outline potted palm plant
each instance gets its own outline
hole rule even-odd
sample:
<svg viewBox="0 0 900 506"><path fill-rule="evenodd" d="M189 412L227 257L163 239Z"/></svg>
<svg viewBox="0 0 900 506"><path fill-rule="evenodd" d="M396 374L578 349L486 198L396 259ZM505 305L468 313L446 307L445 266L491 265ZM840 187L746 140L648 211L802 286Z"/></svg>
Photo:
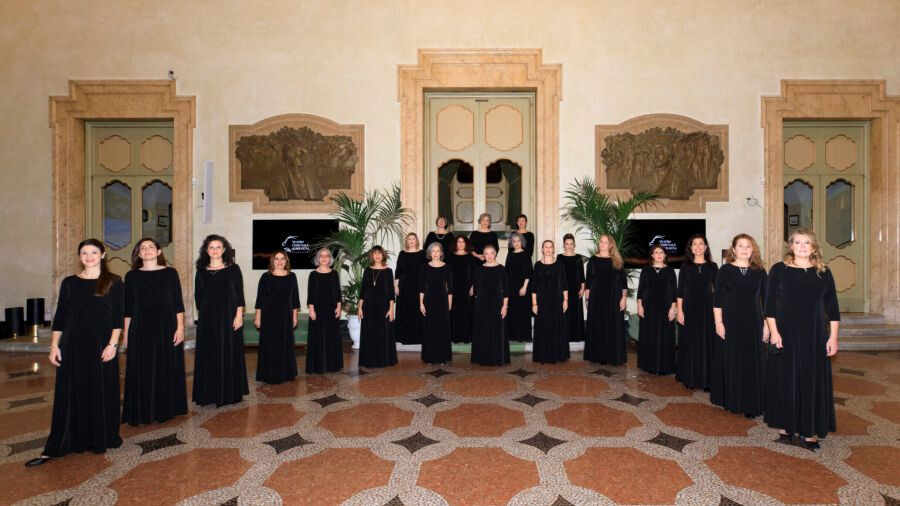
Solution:
<svg viewBox="0 0 900 506"><path fill-rule="evenodd" d="M348 329L355 349L359 347L360 323L357 316L357 309L363 272L369 263L368 253L372 246L394 239L398 243L402 243L405 233L412 221L414 214L411 210L402 206L399 185L393 184L390 188L367 191L361 199L354 199L342 191L331 197L339 209L331 215L338 221L338 230L323 238L317 246L329 248L334 254L335 268L342 272L344 309L348 317Z"/></svg>

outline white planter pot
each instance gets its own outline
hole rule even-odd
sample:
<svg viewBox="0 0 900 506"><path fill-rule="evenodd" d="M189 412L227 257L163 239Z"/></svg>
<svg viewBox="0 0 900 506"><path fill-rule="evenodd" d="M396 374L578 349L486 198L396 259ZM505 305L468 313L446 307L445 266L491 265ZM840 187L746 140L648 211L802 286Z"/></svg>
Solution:
<svg viewBox="0 0 900 506"><path fill-rule="evenodd" d="M360 337L361 323L357 315L348 315L347 318L348 328L349 334L353 343L352 346L353 349L359 349L360 343Z"/></svg>

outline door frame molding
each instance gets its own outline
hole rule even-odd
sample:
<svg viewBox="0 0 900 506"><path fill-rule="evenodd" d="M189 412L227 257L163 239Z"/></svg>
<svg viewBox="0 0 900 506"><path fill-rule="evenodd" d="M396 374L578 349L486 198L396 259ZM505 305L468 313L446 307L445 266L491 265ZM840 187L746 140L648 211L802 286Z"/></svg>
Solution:
<svg viewBox="0 0 900 506"><path fill-rule="evenodd" d="M541 49L419 49L417 65L398 65L398 98L401 108L401 164L401 196L404 206L416 212L412 229L423 235L428 224L423 221L425 200L424 195L425 126L424 91L482 91L486 92L511 91L535 91L535 195L542 196L534 202L537 216L529 219L533 229L542 238L557 238L559 211L559 103L562 99L562 64L543 64Z"/></svg>
<svg viewBox="0 0 900 506"><path fill-rule="evenodd" d="M812 120L865 120L870 122L868 202L869 227L868 231L869 279L867 296L870 312L883 313L889 321L900 321L900 256L895 254L900 246L900 214L896 205L900 188L900 96L887 96L885 80L781 80L781 95L761 97L761 125L764 131L765 208L764 213L764 254L769 265L782 260L784 250L783 231L783 121Z"/></svg>
<svg viewBox="0 0 900 506"><path fill-rule="evenodd" d="M77 264L75 248L86 236L86 195L85 121L116 120L120 121L165 119L172 121L174 130L173 157L173 208L170 222L174 228L173 237L175 252L174 266L178 271L181 283L187 322L193 321L191 295L193 291L192 284L192 154L193 130L196 120L195 97L176 95L176 82L171 80L103 80L89 81L69 80L69 96L50 96L49 101L49 116L52 133L52 222L53 306L56 302L60 283L63 278L76 272Z"/></svg>

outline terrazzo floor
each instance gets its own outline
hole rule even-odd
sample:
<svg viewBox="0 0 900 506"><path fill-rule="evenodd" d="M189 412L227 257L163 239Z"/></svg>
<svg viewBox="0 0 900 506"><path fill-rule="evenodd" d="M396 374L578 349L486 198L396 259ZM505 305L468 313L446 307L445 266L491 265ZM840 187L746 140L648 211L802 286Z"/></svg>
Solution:
<svg viewBox="0 0 900 506"><path fill-rule="evenodd" d="M22 463L38 455L49 430L54 373L43 354L8 354L0 357L0 503L91 505L118 504L287 504L410 505L429 504L496 505L700 504L704 505L803 504L900 505L900 352L840 352L833 365L838 431L823 441L820 453L777 442L777 431L742 416L730 414L709 404L707 392L686 390L672 378L641 374L631 352L626 367L605 367L583 362L577 351L570 362L557 365L533 364L529 354L517 353L509 367L491 368L470 365L468 355L455 355L452 364L438 367L421 364L417 353L400 353L400 365L382 370L359 370L354 353L345 355L346 370L338 374L300 377L292 383L270 386L252 382L257 355L247 350L251 392L242 403L217 409L192 406L190 414L162 424L123 428L124 445L103 455L74 454L29 470Z"/></svg>

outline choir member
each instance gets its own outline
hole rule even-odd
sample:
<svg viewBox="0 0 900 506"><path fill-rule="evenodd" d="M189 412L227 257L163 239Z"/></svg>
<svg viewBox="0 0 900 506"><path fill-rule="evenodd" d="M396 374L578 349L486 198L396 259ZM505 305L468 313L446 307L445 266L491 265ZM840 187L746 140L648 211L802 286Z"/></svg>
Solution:
<svg viewBox="0 0 900 506"><path fill-rule="evenodd" d="M427 247L426 254L429 261L421 267L419 290L420 311L424 318L422 347L421 354L422 361L431 364L440 364L450 362L452 358L452 350L450 336L451 320L450 315L453 299L453 276L449 267L443 260L443 251L440 243L432 243Z"/></svg>
<svg viewBox="0 0 900 506"><path fill-rule="evenodd" d="M381 246L376 245L371 248L368 255L370 265L364 271L361 283L357 314L361 322L360 337L359 367L376 368L391 366L398 363L393 324L395 317L395 300L393 271L387 265L387 255Z"/></svg>
<svg viewBox="0 0 900 506"><path fill-rule="evenodd" d="M575 252L575 239L573 234L566 234L563 238L564 252L557 256L557 260L561 262L565 269L569 304L565 313L568 342L575 342L584 341L584 311L582 298L585 290L584 258Z"/></svg>
<svg viewBox="0 0 900 506"><path fill-rule="evenodd" d="M230 243L221 235L209 235L203 241L196 264L195 287L195 302L199 312L197 327L193 391L193 402L200 405L214 404L218 406L240 402L245 394L249 393L245 361L243 330L244 299L242 274L238 265L234 263L235 252Z"/></svg>
<svg viewBox="0 0 900 506"><path fill-rule="evenodd" d="M502 366L510 363L510 355L509 342L506 335L504 320L507 314L509 289L508 279L502 265L496 262L497 252L491 244L484 247L485 263L477 267L473 280L475 302L471 357L472 363L488 366Z"/></svg>
<svg viewBox="0 0 900 506"><path fill-rule="evenodd" d="M788 238L788 251L783 262L774 265L771 270L765 307L765 315L771 332L770 347L779 350L768 357L765 387L765 411L764 420L769 426L780 429L781 440L788 440L797 433L807 448L816 451L819 447L818 439L836 430L836 426L830 357L837 353L840 315L833 274L826 267L815 234L807 229L797 229Z"/></svg>
<svg viewBox="0 0 900 506"><path fill-rule="evenodd" d="M712 261L706 237L701 234L696 234L689 239L678 279L677 296L677 322L681 325L678 336L676 379L688 388L697 388L708 390L716 335L713 317L713 295L718 266Z"/></svg>
<svg viewBox="0 0 900 506"><path fill-rule="evenodd" d="M506 319L508 341L532 342L532 326L531 295L529 289L529 285L533 272L533 266L530 254L524 250L525 239L518 233L512 233L510 239L511 249L508 253L505 267L508 278L508 283L511 291L509 297L509 313Z"/></svg>
<svg viewBox="0 0 900 506"><path fill-rule="evenodd" d="M533 361L540 363L566 362L570 356L564 314L568 306L568 293L563 264L555 260L555 246L552 240L545 240L541 246L542 258L535 264L531 284L532 310L535 315L534 328Z"/></svg>
<svg viewBox="0 0 900 506"><path fill-rule="evenodd" d="M489 213L484 213L479 216L478 220L479 226L478 230L471 232L470 237L473 250L473 254L482 264L484 261L483 248L489 244L499 251L499 242L497 234L490 229L492 219Z"/></svg>
<svg viewBox="0 0 900 506"><path fill-rule="evenodd" d="M528 219L525 214L519 214L516 218L516 229L514 232L519 234L522 238L523 242L522 247L526 252L529 259L533 258L535 238L533 233L527 230ZM512 236L510 236L510 240L508 244L509 251L513 248L511 240Z"/></svg>
<svg viewBox="0 0 900 506"><path fill-rule="evenodd" d="M650 264L643 267L640 274L637 298L637 309L639 318L638 367L644 371L656 374L665 375L675 372L675 355L676 277L674 270L666 264L666 252L660 244L654 244L650 249Z"/></svg>
<svg viewBox="0 0 900 506"><path fill-rule="evenodd" d="M469 240L466 236L456 236L453 253L446 256L445 261L449 264L453 277L453 308L451 312L452 328L451 340L455 343L469 343L471 339L472 325L472 273L477 264L477 260L470 254L472 250Z"/></svg>
<svg viewBox="0 0 900 506"><path fill-rule="evenodd" d="M764 325L763 306L766 291L767 277L756 242L750 235L740 234L733 238L731 248L726 255L726 261L716 277L713 309L716 338L710 381L710 402L723 407L732 413L742 413L749 417L757 416L763 413L765 373L765 354L764 341L768 336L768 328Z"/></svg>
<svg viewBox="0 0 900 506"><path fill-rule="evenodd" d="M624 268L624 263L613 237L605 234L598 239L597 252L588 261L584 296L587 301L587 321L585 339L584 360L604 364L621 365L626 362L627 342L624 325L624 314L627 296L627 280Z"/></svg>
<svg viewBox="0 0 900 506"><path fill-rule="evenodd" d="M256 380L270 384L276 384L293 380L297 375L297 368L295 352L295 329L298 323L298 316L300 305L298 282L295 274L291 272L290 261L286 252L279 249L271 256L267 272L262 275L258 285L254 324L260 331Z"/></svg>
<svg viewBox="0 0 900 506"><path fill-rule="evenodd" d="M119 435L119 365L116 359L118 343L124 322L124 287L120 278L109 271L106 264L104 244L95 239L87 239L79 244L77 251L83 268L81 273L66 277L61 283L56 311L53 321L49 361L57 368L50 434L40 456L25 462L28 467L41 465L53 458L76 452L104 453L108 448L117 448L123 443Z"/></svg>
<svg viewBox="0 0 900 506"><path fill-rule="evenodd" d="M422 266L425 262L425 255L421 248L417 234L410 231L405 238L405 249L398 254L396 266L396 277L394 281L394 288L396 299L396 340L403 344L422 344L422 316L419 310L419 277Z"/></svg>
<svg viewBox="0 0 900 506"><path fill-rule="evenodd" d="M316 269L311 272L308 281L307 304L309 312L309 321L306 365L305 369L307 374L319 374L340 371L344 365L338 323L341 315L342 299L338 272L331 268L334 262L333 256L326 247L316 253Z"/></svg>
<svg viewBox="0 0 900 506"><path fill-rule="evenodd" d="M143 238L137 242L132 253L132 270L125 275L125 316L122 343L128 347L122 421L134 426L145 423L163 422L188 412L187 403L184 356L184 307L179 276L176 270L168 266L159 243L153 238Z"/></svg>
<svg viewBox="0 0 900 506"><path fill-rule="evenodd" d="M444 216L440 216L435 220L436 230L429 232L426 236L424 244L429 245L433 242L439 242L442 246L444 252L452 252L455 248L455 237L453 233L448 230L448 221Z"/></svg>

